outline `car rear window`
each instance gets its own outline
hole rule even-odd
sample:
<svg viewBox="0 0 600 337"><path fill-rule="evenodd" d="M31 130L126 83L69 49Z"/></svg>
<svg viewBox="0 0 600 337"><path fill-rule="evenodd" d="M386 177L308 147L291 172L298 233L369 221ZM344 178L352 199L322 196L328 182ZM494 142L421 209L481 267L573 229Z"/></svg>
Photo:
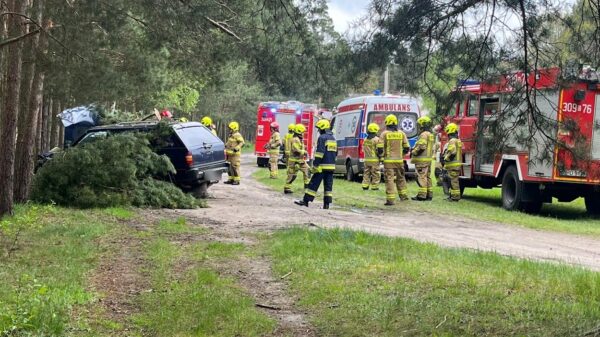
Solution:
<svg viewBox="0 0 600 337"><path fill-rule="evenodd" d="M205 143L213 144L218 142L219 138L213 135L210 130L202 126L195 126L193 127L187 127L179 129L175 129L177 134L181 140L188 148L201 146Z"/></svg>

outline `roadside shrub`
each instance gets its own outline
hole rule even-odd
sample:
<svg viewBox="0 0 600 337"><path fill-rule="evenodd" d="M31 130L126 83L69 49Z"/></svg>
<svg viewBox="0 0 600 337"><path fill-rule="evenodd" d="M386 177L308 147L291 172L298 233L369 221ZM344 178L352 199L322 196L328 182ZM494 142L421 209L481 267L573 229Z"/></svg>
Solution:
<svg viewBox="0 0 600 337"><path fill-rule="evenodd" d="M32 193L32 199L37 202L46 203L55 203L61 205L81 208L108 207L124 205L130 205L142 207L191 208L198 206L198 201L172 184L154 178L166 177L176 171L167 156L155 154L150 147L150 143L145 135L122 134L72 148L57 154L37 172L34 178Z"/></svg>

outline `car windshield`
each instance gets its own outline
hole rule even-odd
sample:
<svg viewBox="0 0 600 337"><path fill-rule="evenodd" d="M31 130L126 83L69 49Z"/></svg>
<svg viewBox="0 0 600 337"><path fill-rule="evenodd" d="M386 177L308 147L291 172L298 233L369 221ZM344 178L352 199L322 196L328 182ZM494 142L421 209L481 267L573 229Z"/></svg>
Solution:
<svg viewBox="0 0 600 337"><path fill-rule="evenodd" d="M78 142L77 141L77 145L80 145L92 142L99 139L105 139L108 135L108 131L94 131L96 132L91 132L87 134Z"/></svg>

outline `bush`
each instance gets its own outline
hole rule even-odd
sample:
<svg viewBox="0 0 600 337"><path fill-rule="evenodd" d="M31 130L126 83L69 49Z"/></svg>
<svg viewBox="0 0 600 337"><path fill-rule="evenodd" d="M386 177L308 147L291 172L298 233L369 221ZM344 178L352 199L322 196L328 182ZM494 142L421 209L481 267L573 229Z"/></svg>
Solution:
<svg viewBox="0 0 600 337"><path fill-rule="evenodd" d="M38 171L34 178L32 193L32 200L43 203L55 203L61 205L81 208L104 207L127 205L142 207L192 208L198 206L198 201L172 184L157 179L176 172L168 157L152 152L149 141L145 135L123 134L69 149L56 155Z"/></svg>

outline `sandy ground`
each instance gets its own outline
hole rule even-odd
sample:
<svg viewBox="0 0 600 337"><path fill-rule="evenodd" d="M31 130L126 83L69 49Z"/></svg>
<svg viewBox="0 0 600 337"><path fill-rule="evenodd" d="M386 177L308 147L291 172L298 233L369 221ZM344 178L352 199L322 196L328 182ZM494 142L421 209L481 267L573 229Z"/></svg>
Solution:
<svg viewBox="0 0 600 337"><path fill-rule="evenodd" d="M535 230L502 224L476 221L457 217L443 218L438 215L400 210L396 212L382 211L367 211L355 212L342 209L323 210L318 200L308 208L293 205L293 200L301 196L287 196L282 193L276 192L252 179L251 174L257 169L254 156L244 155L242 162L242 184L238 186L218 184L210 188L209 208L174 212L193 218L200 218L220 222L215 228L232 239L241 233L255 231L267 231L293 225L305 224L328 228L347 228L385 235L411 238L424 242L431 242L447 247L458 247L497 252L499 254L538 260L560 262L600 271L600 240L582 236Z"/></svg>

